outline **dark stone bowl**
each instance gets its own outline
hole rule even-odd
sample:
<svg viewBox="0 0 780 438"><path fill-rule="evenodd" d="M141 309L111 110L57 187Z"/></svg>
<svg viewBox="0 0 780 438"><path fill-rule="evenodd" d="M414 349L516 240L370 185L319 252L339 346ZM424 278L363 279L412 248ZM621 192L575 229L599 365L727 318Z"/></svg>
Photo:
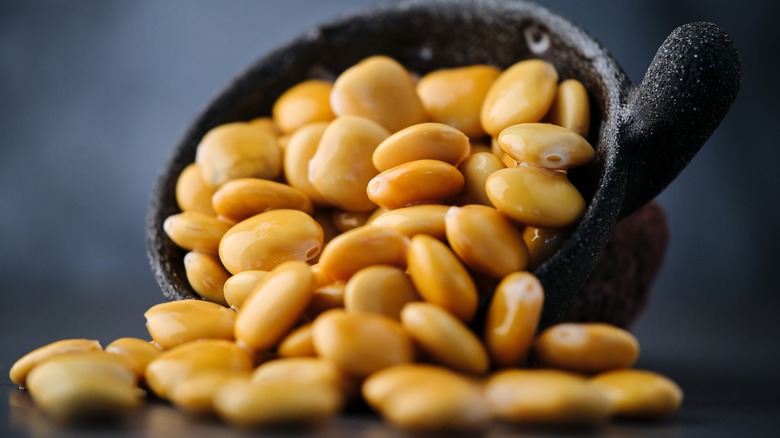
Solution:
<svg viewBox="0 0 780 438"><path fill-rule="evenodd" d="M641 84L633 85L608 51L583 29L540 6L522 1L482 0L433 0L395 3L373 8L318 26L257 61L227 86L189 126L165 165L153 189L147 219L147 247L152 269L165 296L170 299L194 298L183 268L184 252L168 239L161 226L166 217L179 212L175 199L175 184L180 171L194 160L197 145L204 134L217 125L269 115L273 102L286 89L308 77L331 78L367 56L381 54L393 57L413 71L423 74L435 69L481 63L505 67L525 58L541 58L555 65L562 78L578 78L590 92L592 109L591 142L598 151L594 162L569 174L589 202L585 213L559 251L534 271L546 289L543 326L560 319L579 294L596 266L617 221L640 208L664 189L688 163L727 113L740 87L741 65L735 46L723 30L711 23L692 23L675 29L659 49ZM612 320L610 316L591 308L589 319Z"/></svg>

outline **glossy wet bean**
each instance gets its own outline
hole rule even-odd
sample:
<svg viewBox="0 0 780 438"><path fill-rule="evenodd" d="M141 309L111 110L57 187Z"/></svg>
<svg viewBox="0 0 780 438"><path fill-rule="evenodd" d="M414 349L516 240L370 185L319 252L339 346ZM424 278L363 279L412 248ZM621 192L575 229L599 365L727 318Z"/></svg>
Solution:
<svg viewBox="0 0 780 438"><path fill-rule="evenodd" d="M167 217L163 224L163 230L174 243L180 247L190 251L199 251L211 254L218 254L220 241L227 231L231 228L230 224L214 217L192 211L186 211Z"/></svg>
<svg viewBox="0 0 780 438"><path fill-rule="evenodd" d="M409 237L419 234L426 234L441 240L446 239L445 224L444 217L450 207L448 205L430 204L425 204L384 211L379 214L369 222L371 226L375 226L389 228L396 230Z"/></svg>
<svg viewBox="0 0 780 438"><path fill-rule="evenodd" d="M362 269L353 275L347 283L344 292L344 308L349 312L364 312L380 314L398 320L402 309L408 303L420 299L409 276L402 270L394 266L382 265L374 265Z"/></svg>
<svg viewBox="0 0 780 438"><path fill-rule="evenodd" d="M485 190L485 184L488 177L496 171L507 167L498 157L488 152L478 152L466 158L459 164L458 169L464 177L464 187L462 191L455 199L454 204L458 205L479 204L489 206L493 206Z"/></svg>
<svg viewBox="0 0 780 438"><path fill-rule="evenodd" d="M127 337L117 339L106 346L105 352L117 355L125 359L130 367L136 375L138 379L143 379L146 366L162 352L156 343L136 338Z"/></svg>
<svg viewBox="0 0 780 438"><path fill-rule="evenodd" d="M422 123L407 127L393 134L382 142L373 153L372 161L377 170L381 172L405 163L418 160L427 159L442 161L456 166L469 154L470 150L468 137L457 129L442 123Z"/></svg>
<svg viewBox="0 0 780 438"><path fill-rule="evenodd" d="M214 211L219 215L235 222L239 222L256 215L273 209L288 209L299 210L309 214L313 214L313 206L311 201L305 193L288 185L272 181L254 178L242 178L229 181L222 185L214 194L212 200Z"/></svg>
<svg viewBox="0 0 780 438"><path fill-rule="evenodd" d="M215 215L211 201L215 189L210 185L206 183L197 164L193 163L184 168L177 180L175 191L178 206L183 211L193 211L211 216Z"/></svg>
<svg viewBox="0 0 780 438"><path fill-rule="evenodd" d="M554 170L565 170L583 165L592 160L595 154L593 147L579 134L566 128L551 124L543 123L526 123L511 126L501 131L497 138L498 143L504 152L517 161Z"/></svg>
<svg viewBox="0 0 780 438"><path fill-rule="evenodd" d="M679 409L683 399L683 393L679 386L672 380L655 372L631 369L633 370L618 370L602 373L590 379L589 384L599 391L610 401L613 415L617 417L651 419L667 416Z"/></svg>
<svg viewBox="0 0 780 438"><path fill-rule="evenodd" d="M225 283L231 274L226 270L217 256L196 251L191 251L185 255L184 260L185 272L189 283L198 295L208 300L222 305L227 306L227 302L224 296L223 289Z"/></svg>
<svg viewBox="0 0 780 438"><path fill-rule="evenodd" d="M559 83L555 99L546 117L549 122L569 129L577 133L583 137L587 138L589 132L590 118L590 108L589 99L587 91L582 83L575 79L567 79Z"/></svg>
<svg viewBox="0 0 780 438"><path fill-rule="evenodd" d="M409 239L398 231L392 229L372 226L363 226L344 233L334 238L324 249L319 261L322 275L331 282L346 281L359 270L372 265L383 264L406 268L406 257Z"/></svg>
<svg viewBox="0 0 780 438"><path fill-rule="evenodd" d="M145 312L146 326L153 340L164 349L169 349L181 344L200 339L233 339L233 326L236 319L236 312L215 303L199 300L189 299L162 303L151 307Z"/></svg>
<svg viewBox="0 0 780 438"><path fill-rule="evenodd" d="M330 204L314 187L309 178L309 162L316 152L321 139L328 125L328 122L319 122L303 126L290 136L283 159L284 174L288 184L306 194L315 205L326 206Z"/></svg>
<svg viewBox="0 0 780 438"><path fill-rule="evenodd" d="M286 90L275 102L272 108L273 120L282 133L288 134L292 133L304 125L315 122L329 121L336 118L330 106L330 95L332 88L332 83L325 81L313 79L301 82Z"/></svg>
<svg viewBox="0 0 780 438"><path fill-rule="evenodd" d="M556 368L585 373L597 373L611 370L631 367L637 360L639 353L639 345L635 337L627 331L612 325L601 323L562 323L550 327L540 334L535 343L535 350L537 358L542 365Z"/></svg>
<svg viewBox="0 0 780 438"><path fill-rule="evenodd" d="M48 360L53 357L64 354L97 351L103 350L98 340L86 339L63 339L40 347L26 354L17 360L11 367L9 371L9 376L12 382L20 386L25 386L27 377L30 371L40 364Z"/></svg>
<svg viewBox="0 0 780 438"><path fill-rule="evenodd" d="M405 163L382 172L369 181L367 188L368 197L379 206L391 210L426 203L441 204L452 199L462 191L464 184L464 177L455 167L442 161L424 159Z"/></svg>
<svg viewBox="0 0 780 438"><path fill-rule="evenodd" d="M232 276L225 281L223 288L223 294L228 306L235 310L239 310L246 298L252 291L268 273L268 271L252 270L240 272Z"/></svg>

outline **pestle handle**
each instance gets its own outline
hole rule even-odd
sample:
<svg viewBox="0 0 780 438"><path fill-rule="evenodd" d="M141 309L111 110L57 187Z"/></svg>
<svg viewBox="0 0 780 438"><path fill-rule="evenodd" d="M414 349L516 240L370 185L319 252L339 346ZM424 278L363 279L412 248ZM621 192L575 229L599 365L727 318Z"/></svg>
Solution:
<svg viewBox="0 0 780 438"><path fill-rule="evenodd" d="M625 145L629 163L628 180L620 217L625 217L657 196L685 167L724 118L737 95L741 82L741 62L735 46L724 30L712 23L697 22L680 26L670 34L658 50L642 82L632 91L626 109L620 144Z"/></svg>

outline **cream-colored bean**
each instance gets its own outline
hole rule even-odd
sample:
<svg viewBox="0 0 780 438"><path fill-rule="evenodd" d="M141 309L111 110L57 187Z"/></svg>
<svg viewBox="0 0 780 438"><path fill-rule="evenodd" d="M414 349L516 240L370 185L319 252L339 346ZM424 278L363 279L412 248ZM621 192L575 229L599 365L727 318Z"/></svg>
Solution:
<svg viewBox="0 0 780 438"><path fill-rule="evenodd" d="M240 272L232 276L225 281L223 288L223 295L228 305L234 310L239 310L248 295L259 285L262 280L268 273L268 271L254 270Z"/></svg>
<svg viewBox="0 0 780 438"><path fill-rule="evenodd" d="M461 162L458 169L464 177L464 187L460 195L455 199L454 204L456 205L479 204L489 206L493 206L487 195L485 188L485 183L488 177L493 173L498 170L506 168L506 165L496 156L488 152L478 152L468 157Z"/></svg>
<svg viewBox="0 0 780 438"><path fill-rule="evenodd" d="M100 351L63 354L52 358L34 368L29 374L27 382L29 392L38 407L57 418L65 420L79 420L89 418L116 417L138 408L145 393L136 386L136 376L123 358Z"/></svg>
<svg viewBox="0 0 780 438"><path fill-rule="evenodd" d="M270 270L281 263L292 260L307 261L317 256L322 248L324 237L323 229L312 217L298 210L278 209L259 214L237 224L225 233L219 245L220 259L227 270L233 274L247 270Z"/></svg>
<svg viewBox="0 0 780 438"><path fill-rule="evenodd" d="M583 137L587 138L589 132L590 118L590 107L588 94L586 89L583 84L575 79L567 79L558 84L556 96L546 118L549 122L569 129L577 133Z"/></svg>
<svg viewBox="0 0 780 438"><path fill-rule="evenodd" d="M208 300L227 307L227 302L224 296L223 289L225 283L231 274L226 270L217 256L196 251L191 251L185 255L184 260L185 272L189 283L195 292L200 296Z"/></svg>
<svg viewBox="0 0 780 438"><path fill-rule="evenodd" d="M254 361L252 355L246 350L227 340L207 339L182 344L160 354L147 365L145 372L145 380L150 389L161 398L167 399L174 388L191 376L208 371L225 371L239 373L248 373L254 368Z"/></svg>
<svg viewBox="0 0 780 438"><path fill-rule="evenodd" d="M163 224L163 230L174 243L180 247L190 251L200 251L205 253L214 254L218 253L220 241L227 231L231 228L230 224L214 217L192 211L187 211L167 217Z"/></svg>
<svg viewBox="0 0 780 438"><path fill-rule="evenodd" d="M599 391L610 401L612 409L612 416L649 419L664 417L673 413L682 405L683 393L679 386L672 380L655 372L631 369L611 371L597 375L589 381L590 385Z"/></svg>
<svg viewBox="0 0 780 438"><path fill-rule="evenodd" d="M493 205L500 211L515 220L525 225L543 228L562 228L570 225L577 221L585 209L585 201L577 189L568 179L565 173L531 166L522 166L499 170L490 175L486 182L486 192Z"/></svg>
<svg viewBox="0 0 780 438"><path fill-rule="evenodd" d="M200 339L233 339L233 326L236 319L236 312L218 304L200 300L189 299L162 303L153 306L145 312L146 326L153 340L164 349L169 349L181 344Z"/></svg>
<svg viewBox="0 0 780 438"><path fill-rule="evenodd" d="M308 323L297 328L285 336L280 342L277 348L277 353L281 358L294 357L315 357L316 353L313 342L312 328L312 324Z"/></svg>
<svg viewBox="0 0 780 438"><path fill-rule="evenodd" d="M440 204L453 198L462 191L464 184L464 176L452 165L441 161L424 159L408 162L384 171L371 179L367 186L368 197L379 206L391 210L426 203Z"/></svg>
<svg viewBox="0 0 780 438"><path fill-rule="evenodd" d="M466 265L479 272L487 274L496 278L502 278L511 273L525 269L529 260L528 250L523 240L521 232L507 218L494 208L476 204L459 207L451 207L445 216L446 232L447 239L452 249Z"/></svg>
<svg viewBox="0 0 780 438"><path fill-rule="evenodd" d="M309 163L315 154L321 139L328 125L328 122L318 122L303 126L294 132L290 137L286 147L283 162L284 174L288 184L306 194L311 200L315 204L319 206L328 206L330 203L315 189L310 180L309 175Z"/></svg>
<svg viewBox="0 0 780 438"><path fill-rule="evenodd" d="M408 255L408 272L420 296L426 301L437 305L449 311L463 321L469 323L476 313L478 297L476 287L469 273L454 254L445 244L430 236L420 234L413 237L409 246Z"/></svg>
<svg viewBox="0 0 780 438"><path fill-rule="evenodd" d="M305 313L305 317L312 320L325 311L332 309L344 307L345 282L335 282L315 287L313 294Z"/></svg>
<svg viewBox="0 0 780 438"><path fill-rule="evenodd" d="M26 354L17 360L11 367L9 371L9 376L12 382L20 386L25 386L27 377L30 371L40 364L56 356L64 354L97 351L103 350L99 342L100 341L87 339L64 339L40 347Z"/></svg>
<svg viewBox="0 0 780 438"><path fill-rule="evenodd" d="M323 422L336 414L343 404L343 396L338 389L326 384L311 385L292 382L270 382L256 383L242 379L233 379L221 387L216 394L213 402L217 414L225 421L244 428L283 424L288 425L314 424Z"/></svg>
<svg viewBox="0 0 780 438"><path fill-rule="evenodd" d="M207 414L213 412L213 400L218 390L225 384L233 379L242 378L246 378L249 373L230 370L218 369L199 372L189 376L175 386L171 391L169 395L169 399L175 406L179 408L195 414Z"/></svg>
<svg viewBox="0 0 780 438"><path fill-rule="evenodd" d="M420 299L409 276L402 270L394 266L380 265L375 265L362 269L354 274L347 283L344 292L344 307L347 312L364 312L380 314L398 320L402 309L408 303Z"/></svg>
<svg viewBox="0 0 780 438"><path fill-rule="evenodd" d="M527 226L523 232L523 238L529 250L529 269L534 269L540 265L554 254L564 241L568 233L565 229L546 229Z"/></svg>
<svg viewBox="0 0 780 438"><path fill-rule="evenodd" d="M313 336L315 349L319 356L333 361L342 370L353 377L362 378L382 369L395 365L412 362L414 358L414 349L411 341L398 322L385 316L368 313L348 313L343 310L334 309L320 315L313 323Z"/></svg>
<svg viewBox="0 0 780 438"><path fill-rule="evenodd" d="M372 211L377 207L368 197L366 190L368 183L378 172L371 161L374 150L391 133L375 122L356 116L342 116L331 122L325 130L315 153L309 163L309 178L312 185L327 201L346 211L365 212Z"/></svg>
<svg viewBox="0 0 780 438"><path fill-rule="evenodd" d="M157 344L141 339L129 337L117 339L106 346L105 352L117 355L125 359L132 370L138 379L143 379L146 366L163 351Z"/></svg>
<svg viewBox="0 0 780 438"><path fill-rule="evenodd" d="M417 84L417 92L427 112L433 121L448 124L458 129L471 138L478 138L486 134L480 122L480 111L491 84L500 75L500 70L495 67L487 65L472 65L470 66L437 70L423 76Z"/></svg>
<svg viewBox="0 0 780 438"><path fill-rule="evenodd" d="M485 98L480 115L481 124L486 132L493 136L498 135L504 128L521 123L538 122L543 118L552 104L557 91L558 73L553 65L543 60L532 59L518 62L511 66L500 74L492 84Z"/></svg>
<svg viewBox="0 0 780 438"><path fill-rule="evenodd" d="M275 137L264 130L247 123L236 122L217 126L205 134L197 148L195 161L202 173L204 180L213 187L217 187L232 179L243 178L251 178L274 179L280 175L282 162L282 152Z"/></svg>
<svg viewBox="0 0 780 438"><path fill-rule="evenodd" d="M639 345L635 337L627 331L612 325L601 323L561 323L548 328L540 334L535 343L535 350L537 358L542 365L572 371L586 373L598 373L616 369L629 368L636 362L639 354Z"/></svg>
<svg viewBox="0 0 780 438"><path fill-rule="evenodd" d="M427 159L442 161L457 166L470 152L469 140L467 136L457 129L442 123L422 123L407 127L393 134L382 142L373 153L372 161L377 170L381 172L411 161Z"/></svg>
<svg viewBox="0 0 780 438"><path fill-rule="evenodd" d="M583 165L592 160L595 154L593 147L579 134L566 128L551 124L543 123L524 123L505 128L497 137L497 141L504 152L519 162L554 170L565 170Z"/></svg>
<svg viewBox="0 0 780 438"><path fill-rule="evenodd" d="M485 374L489 367L489 360L487 352L479 339L469 329L463 322L447 311L433 304L420 302L418 303L408 303L403 309L400 316L403 328L422 349L426 353L435 361L457 371L474 374Z"/></svg>
<svg viewBox="0 0 780 438"><path fill-rule="evenodd" d="M205 182L200 170L196 164L192 163L184 168L178 178L175 189L177 204L182 211L193 211L211 216L215 215L211 202L212 197L214 192L214 188Z"/></svg>
<svg viewBox="0 0 780 438"><path fill-rule="evenodd" d="M373 213L373 211L365 212L352 212L336 210L332 210L332 217L333 223L341 234L364 225L367 223L368 219Z"/></svg>
<svg viewBox="0 0 780 438"><path fill-rule="evenodd" d="M371 376L364 385L364 394L367 387L388 386L384 381L393 381L395 387L377 404L372 404L388 422L399 428L412 431L472 431L486 427L492 416L482 396L480 387L467 379L442 368L430 367L422 373L412 367L397 366L387 370L392 374L386 374L382 371Z"/></svg>
<svg viewBox="0 0 780 438"><path fill-rule="evenodd" d="M561 371L542 369L527 370L513 369L494 374L487 382L485 388L485 396L489 406L495 416L504 421L529 425L591 425L604 422L610 414L610 404L601 393L589 385L583 377Z"/></svg>
<svg viewBox="0 0 780 438"><path fill-rule="evenodd" d="M369 222L373 226L389 228L394 229L409 237L419 234L426 234L441 240L446 239L444 217L449 208L449 205L425 204L384 211Z"/></svg>
<svg viewBox="0 0 780 438"><path fill-rule="evenodd" d="M415 89L415 85L408 71L396 61L386 56L373 56L367 58L346 70L335 81L330 98L331 106L338 116L353 115L367 118L379 123L392 133L409 126L427 121L427 115Z"/></svg>
<svg viewBox="0 0 780 438"><path fill-rule="evenodd" d="M544 300L544 290L538 279L531 272L515 272L505 277L496 288L489 307L485 324L484 339L494 365L498 367L520 366L530 351L542 312Z"/></svg>
<svg viewBox="0 0 780 438"><path fill-rule="evenodd" d="M272 181L253 178L242 178L229 181L222 185L214 194L212 199L214 211L219 215L235 222L239 222L256 215L273 209L288 209L299 210L311 215L313 211L313 206L311 201L305 193L288 185Z"/></svg>
<svg viewBox="0 0 780 438"><path fill-rule="evenodd" d="M308 264L300 261L290 261L281 264L276 267L265 277L260 285L247 297L238 314L235 324L235 337L239 343L254 350L268 350L275 346L290 330L303 314L312 296L314 283L313 278Z"/></svg>
<svg viewBox="0 0 780 438"><path fill-rule="evenodd" d="M409 239L398 231L392 229L372 226L363 226L344 233L334 238L323 250L319 262L322 275L331 282L346 281L359 270L372 265L383 264L406 268L406 256Z"/></svg>
<svg viewBox="0 0 780 438"><path fill-rule="evenodd" d="M326 81L312 79L301 82L286 90L275 102L272 109L273 120L283 133L288 134L307 124L315 122L326 122L335 118L329 102L332 84Z"/></svg>

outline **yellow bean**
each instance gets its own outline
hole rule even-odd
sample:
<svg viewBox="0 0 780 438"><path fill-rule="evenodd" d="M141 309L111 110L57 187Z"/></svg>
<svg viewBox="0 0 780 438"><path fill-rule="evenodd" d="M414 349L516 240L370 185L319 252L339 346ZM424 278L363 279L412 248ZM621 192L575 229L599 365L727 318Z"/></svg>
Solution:
<svg viewBox="0 0 780 438"><path fill-rule="evenodd" d="M548 111L555 97L557 90L558 74L554 66L545 61L533 59L521 61L511 66L500 74L492 84L485 98L480 115L482 126L487 133L493 136L497 135L504 129L515 124L540 121Z"/></svg>
<svg viewBox="0 0 780 438"><path fill-rule="evenodd" d="M224 296L223 289L225 283L231 274L226 270L217 256L196 251L191 251L184 256L184 265L187 278L194 291L200 296L208 300L227 307L227 302Z"/></svg>
<svg viewBox="0 0 780 438"><path fill-rule="evenodd" d="M529 268L534 269L539 266L553 255L562 244L567 235L566 230L558 229L546 229L527 226L523 232L523 238L529 250L530 259Z"/></svg>
<svg viewBox="0 0 780 438"><path fill-rule="evenodd" d="M378 215L373 219L369 221L370 225L394 229L409 237L419 234L426 234L441 240L446 239L444 217L449 208L448 205L426 204L428 205L418 205L391 210L387 210Z"/></svg>
<svg viewBox="0 0 780 438"><path fill-rule="evenodd" d="M592 146L579 134L566 128L551 124L543 123L525 123L511 126L501 131L497 138L499 144L503 151L517 161L554 170L565 170L583 165L592 160L595 154Z"/></svg>
<svg viewBox="0 0 780 438"><path fill-rule="evenodd" d="M200 339L233 339L233 327L237 313L218 304L206 301L189 299L169 302L154 305L145 312L146 325L152 339L164 349L169 349L181 344Z"/></svg>
<svg viewBox="0 0 780 438"><path fill-rule="evenodd" d="M610 404L601 393L589 385L583 377L560 371L543 369L527 370L514 369L496 373L489 379L485 387L485 396L494 415L501 420L528 425L591 425L604 422L610 414Z"/></svg>
<svg viewBox="0 0 780 438"><path fill-rule="evenodd" d="M212 197L214 192L214 188L207 184L203 178L200 170L196 164L192 163L186 167L182 171L177 180L175 191L178 206L183 211L193 211L211 216L215 215L211 202Z"/></svg>
<svg viewBox="0 0 780 438"><path fill-rule="evenodd" d="M190 251L199 251L211 254L217 254L219 246L220 240L223 236L231 227L231 225L214 217L192 211L187 211L170 216L164 221L163 226L164 231L173 242L180 247Z"/></svg>
<svg viewBox="0 0 780 438"><path fill-rule="evenodd" d="M511 273L525 269L528 263L528 250L523 240L521 232L507 218L494 208L476 204L459 207L451 207L445 217L447 239L452 249L466 265L479 272L487 274L495 278L502 278Z"/></svg>
<svg viewBox="0 0 780 438"><path fill-rule="evenodd" d="M382 142L373 153L372 161L377 170L381 172L408 162L425 159L443 161L455 166L467 156L470 151L469 140L467 136L456 128L440 123L422 123L407 127L393 134Z"/></svg>
<svg viewBox="0 0 780 438"><path fill-rule="evenodd" d="M512 168L517 166L518 162L513 158L504 152L499 143L497 137L491 137L491 143L490 150L492 154L499 158L505 167Z"/></svg>
<svg viewBox="0 0 780 438"><path fill-rule="evenodd" d="M282 152L275 137L262 129L258 129L250 124L237 122L218 126L210 130L203 138L197 148L195 161L202 173L204 180L213 187L217 187L232 179L243 178L251 178L274 179L280 175L281 171Z"/></svg>
<svg viewBox="0 0 780 438"><path fill-rule="evenodd" d="M470 322L476 313L478 297L476 287L469 273L452 252L445 244L430 236L420 234L413 237L409 246L408 257L408 272L419 294L424 300L440 306L449 311L464 322Z"/></svg>
<svg viewBox="0 0 780 438"><path fill-rule="evenodd" d="M397 267L384 265L375 265L362 269L354 274L347 283L344 292L344 307L347 312L364 312L380 314L396 320L400 319L400 313L405 304L420 299L409 276Z"/></svg>
<svg viewBox="0 0 780 438"><path fill-rule="evenodd" d="M314 187L309 178L309 163L316 151L322 137L328 125L328 122L318 122L303 126L297 130L290 137L285 152L283 160L284 174L288 184L306 194L314 204L321 206L326 206L330 204Z"/></svg>
<svg viewBox="0 0 780 438"><path fill-rule="evenodd" d="M590 118L590 109L588 93L583 84L575 79L567 79L559 83L555 99L546 117L552 123L569 129L577 133L583 137L587 138L589 132Z"/></svg>
<svg viewBox="0 0 780 438"><path fill-rule="evenodd" d="M372 374L364 380L361 389L363 397L368 404L375 409L379 409L388 400L394 396L400 389L416 385L422 382L437 380L448 383L457 383L462 377L448 369L438 365L415 363L408 363L389 367Z"/></svg>
<svg viewBox="0 0 780 438"><path fill-rule="evenodd" d="M338 116L351 115L364 117L375 121L391 132L396 132L408 126L427 121L427 116L415 89L415 85L408 71L396 61L385 56L373 56L367 58L343 72L335 81L330 98L332 109Z"/></svg>
<svg viewBox="0 0 780 438"><path fill-rule="evenodd" d="M488 354L479 339L462 322L449 312L433 304L427 303L407 303L401 313L401 322L404 329L421 348L426 353L435 361L457 371L474 374L485 374L489 367Z"/></svg>
<svg viewBox="0 0 780 438"><path fill-rule="evenodd" d="M226 280L223 287L223 294L228 305L234 310L239 310L246 298L262 280L268 273L268 271L252 270L237 273Z"/></svg>
<svg viewBox="0 0 780 438"><path fill-rule="evenodd" d="M485 183L488 177L496 171L507 167L498 157L488 152L478 152L468 157L461 162L458 169L464 177L464 187L460 195L455 199L454 204L458 205L479 204L489 206L493 206L486 193L485 188Z"/></svg>
<svg viewBox="0 0 780 438"><path fill-rule="evenodd" d="M251 126L258 129L262 130L273 136L278 138L282 133L276 125L271 117L259 117L246 122Z"/></svg>
<svg viewBox="0 0 780 438"><path fill-rule="evenodd" d="M312 320L322 313L331 309L344 307L345 282L335 282L316 287L314 291L310 302L305 312L305 317Z"/></svg>
<svg viewBox="0 0 780 438"><path fill-rule="evenodd" d="M487 65L473 65L464 67L437 70L422 76L417 85L417 92L427 112L433 121L448 124L458 129L471 138L477 138L486 135L480 122L480 110L490 87L493 82L500 74L500 70L495 67Z"/></svg>
<svg viewBox="0 0 780 438"><path fill-rule="evenodd" d="M464 176L452 165L441 161L424 159L405 163L385 171L376 176L368 183L367 190L368 197L379 206L390 210L425 203L443 203L453 198L462 191L464 184Z"/></svg>
<svg viewBox="0 0 780 438"><path fill-rule="evenodd" d="M329 121L335 118L329 102L332 84L326 81L318 80L306 80L286 90L275 102L272 109L273 120L283 133L289 134L308 123Z"/></svg>
<svg viewBox="0 0 780 438"><path fill-rule="evenodd" d="M561 228L573 224L582 214L585 208L585 202L581 194L569 181L565 173L529 166L518 166L518 167L499 170L490 175L486 182L486 192L493 205L500 211L515 220L526 225L543 228Z"/></svg>
<svg viewBox="0 0 780 438"><path fill-rule="evenodd" d="M331 282L346 281L355 273L365 267L378 264L384 264L406 268L406 256L408 245L408 238L394 229L369 226L363 226L344 233L334 238L323 250L319 262L322 275Z"/></svg>
<svg viewBox="0 0 780 438"><path fill-rule="evenodd" d="M17 360L11 367L9 371L9 376L12 382L21 386L26 386L26 379L30 371L40 364L56 356L69 353L76 353L96 351L102 351L99 341L87 339L65 339L48 344L38 348L26 354Z"/></svg>
<svg viewBox="0 0 780 438"><path fill-rule="evenodd" d="M346 384L346 377L332 361L314 357L297 357L272 360L263 364L256 368L251 377L252 383L277 382L283 382L316 385L320 384L329 385L340 391Z"/></svg>
<svg viewBox="0 0 780 438"><path fill-rule="evenodd" d="M299 210L309 214L313 214L313 206L311 200L301 191L282 183L254 178L241 178L229 181L222 185L214 194L212 199L214 211L219 215L235 222L239 222L256 215L273 209L288 209Z"/></svg>
<svg viewBox="0 0 780 438"><path fill-rule="evenodd" d="M621 417L651 419L663 417L674 413L681 405L683 398L683 392L677 384L668 378L653 372L641 370L617 370L600 374L590 379L590 384L599 391L610 401L612 408L612 415Z"/></svg>
<svg viewBox="0 0 780 438"><path fill-rule="evenodd" d="M27 381L29 391L37 406L55 417L65 420L76 420L111 417L116 417L136 408L140 405L144 392L136 386L136 377L125 360L117 356L99 351L64 354L54 357L34 368L29 374Z"/></svg>
<svg viewBox="0 0 780 438"><path fill-rule="evenodd" d="M313 288L313 276L308 265L304 262L298 261L290 261L278 265L263 279L261 284L247 297L238 314L235 324L235 337L239 343L254 350L268 350L275 346L290 330L303 314L312 296Z"/></svg>
<svg viewBox="0 0 780 438"><path fill-rule="evenodd" d="M365 212L352 212L336 210L332 210L332 217L333 223L341 234L366 224L373 211Z"/></svg>
<svg viewBox="0 0 780 438"><path fill-rule="evenodd" d="M191 376L208 371L224 371L240 373L248 373L254 367L254 360L248 351L227 340L208 339L182 344L160 354L147 365L145 372L145 380L150 389L161 398L167 399L174 388Z"/></svg>
<svg viewBox="0 0 780 438"><path fill-rule="evenodd" d="M315 153L309 163L309 178L312 185L326 200L345 211L366 212L374 210L376 206L368 197L365 190L369 182L378 172L371 161L374 150L390 133L380 125L368 119L354 116L342 116L331 122L325 130Z"/></svg>
<svg viewBox="0 0 780 438"><path fill-rule="evenodd" d="M206 414L214 411L213 404L213 400L217 391L225 384L231 380L248 376L249 372L239 372L221 369L198 372L189 376L174 387L169 395L169 400L177 407L195 414Z"/></svg>
<svg viewBox="0 0 780 438"><path fill-rule="evenodd" d="M290 357L312 357L316 356L316 352L314 348L312 333L312 324L308 323L297 328L285 336L280 342L277 348L278 355L283 358Z"/></svg>
<svg viewBox="0 0 780 438"><path fill-rule="evenodd" d="M162 351L156 344L142 339L126 337L117 339L106 346L105 352L117 355L127 360L130 367L138 379L143 379L144 375L145 369L149 362L159 355Z"/></svg>
<svg viewBox="0 0 780 438"><path fill-rule="evenodd" d="M367 313L348 313L342 310L334 309L320 315L313 323L313 336L315 349L319 356L333 361L341 370L354 377L361 378L380 370L395 365L412 362L414 358L414 349L411 341L398 322L385 316Z"/></svg>
<svg viewBox="0 0 780 438"><path fill-rule="evenodd" d="M536 341L535 348L536 355L540 363L545 366L586 373L598 373L614 369L629 368L636 362L639 354L639 345L635 337L627 331L614 326L602 323L562 323L550 327L540 334Z"/></svg>
<svg viewBox="0 0 780 438"><path fill-rule="evenodd" d="M485 326L484 339L494 365L498 367L519 366L527 356L532 345L543 307L544 299L544 291L538 279L532 274L528 272L516 272L505 277L497 287L491 301L488 311Z"/></svg>
<svg viewBox="0 0 780 438"><path fill-rule="evenodd" d="M248 270L270 270L281 263L291 260L308 261L317 256L322 248L324 236L322 227L310 216L298 210L278 209L259 214L237 224L225 233L219 245L220 259L227 270L233 274Z"/></svg>

